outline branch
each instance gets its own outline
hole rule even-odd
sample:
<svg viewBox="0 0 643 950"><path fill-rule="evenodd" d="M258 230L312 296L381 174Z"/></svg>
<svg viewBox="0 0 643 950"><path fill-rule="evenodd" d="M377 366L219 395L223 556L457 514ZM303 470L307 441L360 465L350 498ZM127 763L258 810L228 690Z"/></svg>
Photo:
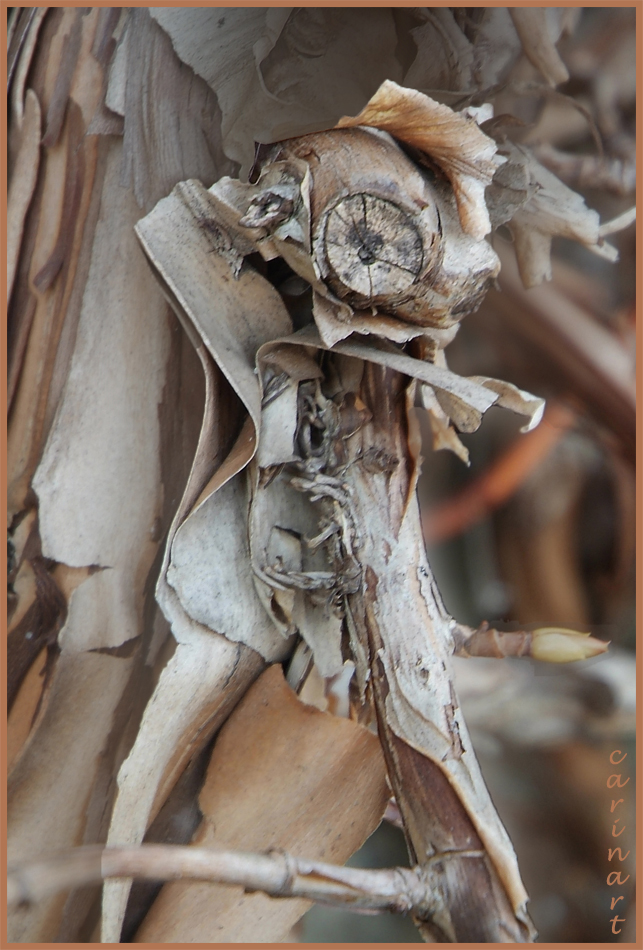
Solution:
<svg viewBox="0 0 643 950"><path fill-rule="evenodd" d="M457 494L448 498L439 506L424 515L423 522L425 540L434 545L466 531L492 511L506 503L550 452L574 423L575 415L560 403L554 403L547 408L542 423L532 431L518 438L478 477Z"/></svg>
<svg viewBox="0 0 643 950"><path fill-rule="evenodd" d="M160 881L188 879L243 887L246 892L261 891L272 897L300 898L366 913L390 911L426 918L438 902L432 893L432 862L447 859L448 855L435 854L426 867L367 870L339 866L295 858L283 852L257 854L173 845L148 844L137 847L118 847L86 846L60 852L39 860L10 868L8 874L8 906L37 902L61 891L98 882L106 878L135 878ZM469 856L459 851L458 857Z"/></svg>

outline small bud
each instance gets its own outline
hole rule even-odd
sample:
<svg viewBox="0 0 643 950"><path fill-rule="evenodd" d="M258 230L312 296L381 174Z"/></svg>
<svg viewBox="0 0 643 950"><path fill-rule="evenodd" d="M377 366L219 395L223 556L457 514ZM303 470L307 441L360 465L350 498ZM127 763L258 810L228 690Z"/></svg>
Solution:
<svg viewBox="0 0 643 950"><path fill-rule="evenodd" d="M546 662L559 663L565 663L589 658L608 651L608 643L593 638L590 634L557 627L547 627L534 630L532 634L531 655L534 659Z"/></svg>

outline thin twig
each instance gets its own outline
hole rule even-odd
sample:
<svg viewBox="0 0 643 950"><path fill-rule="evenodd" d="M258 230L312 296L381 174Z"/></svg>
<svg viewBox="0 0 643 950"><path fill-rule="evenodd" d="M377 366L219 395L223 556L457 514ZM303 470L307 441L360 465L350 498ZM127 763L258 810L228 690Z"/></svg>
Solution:
<svg viewBox="0 0 643 950"><path fill-rule="evenodd" d="M426 917L435 903L431 896L431 862L424 868L395 868L376 870L349 868L295 858L283 852L256 854L174 845L147 844L138 847L106 848L99 846L86 846L65 851L8 869L8 905L12 906L39 901L57 892L98 882L106 878L135 878L153 880L188 879L240 886L247 891L261 891L273 897L299 898L342 907L358 912L379 912L390 911ZM435 855L444 861L449 855Z"/></svg>

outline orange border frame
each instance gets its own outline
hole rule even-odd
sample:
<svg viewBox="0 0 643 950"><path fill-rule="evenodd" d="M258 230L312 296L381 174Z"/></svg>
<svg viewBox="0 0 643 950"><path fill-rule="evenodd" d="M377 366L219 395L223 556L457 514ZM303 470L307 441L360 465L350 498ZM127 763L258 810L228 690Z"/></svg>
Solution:
<svg viewBox="0 0 643 950"><path fill-rule="evenodd" d="M643 86L641 60L643 45L643 0L626 0L613 4L592 0L583 3L567 0L558 3L524 0L515 6L610 7L634 7L638 12L636 23L637 73L636 80L637 99L636 106L637 132L640 127ZM636 870L636 942L613 944L628 950L643 948L643 909L641 905L640 881L643 862L643 823L639 820L634 838L637 847ZM643 506L643 443L640 415L637 411L636 454L637 468L636 496L637 500L636 535L637 566L641 563L643 532L642 518ZM641 272L637 267L636 293L637 297L637 410L640 406L640 393L643 382L643 335L640 330ZM387 6L408 7L414 4L393 1L389 3L358 0L328 0L324 4L306 3L302 5L330 7L340 6L363 7ZM2 190L0 197L0 208L2 212L1 245L6 254L7 163L3 157L1 166ZM4 334L0 341L2 384L0 391L0 406L6 416L7 342ZM0 937L0 950L44 950L61 946L53 943L3 943L4 935ZM5 427L0 436L0 485L5 496L7 487L6 459L7 455L7 432ZM196 943L189 945L202 950L229 947L281 948L283 944ZM641 569L636 567L636 614L637 630L643 627L642 580ZM157 0L155 6L227 6L220 0L204 4L195 0L179 3L166 0ZM6 721L0 727L0 770L6 779ZM542 943L537 946L556 950L560 947L596 949L597 943ZM486 947L504 950L509 947L522 948L523 944L490 943L486 944L453 944L455 948ZM639 205L641 192L642 153L637 134L637 177L636 198ZM121 0L91 3L90 7L153 6L139 2L125 3ZM234 6L280 7L288 4L267 0L247 0ZM466 6L483 7L510 6L500 0L469 0ZM638 707L636 719L637 726L636 751L640 762L641 756L642 710ZM3 795L0 816L0 838L6 842L6 796ZM185 947L185 944L171 943L155 944L141 943L139 947L154 950ZM642 814L643 789L640 781L636 790L636 818ZM6 891L4 887L0 896L0 917L4 925L7 918ZM642 696L643 680L642 661L637 662L637 695ZM361 943L333 943L342 950L359 950L369 944ZM54 6L87 7L87 3L80 0L61 0ZM643 222L639 216L636 226L638 250L643 246ZM125 946L125 944L102 944L74 943L66 947L82 949L93 946ZM6 50L7 24L4 14L0 23L0 38ZM3 54L0 72L6 89L7 63ZM289 944L302 950L309 947L326 947L326 944ZM3 504L0 516L0 526L6 530L6 512ZM5 131L7 127L7 104L3 98L2 111ZM0 696L6 699L6 683L3 675L0 687ZM447 0L437 0L431 7L452 6ZM381 944L387 948L410 947L414 944ZM16 6L42 7L50 4L35 2ZM5 15L10 4L0 0L0 7ZM3 561L2 571L6 579L6 563ZM2 880L6 881L6 872L3 864Z"/></svg>

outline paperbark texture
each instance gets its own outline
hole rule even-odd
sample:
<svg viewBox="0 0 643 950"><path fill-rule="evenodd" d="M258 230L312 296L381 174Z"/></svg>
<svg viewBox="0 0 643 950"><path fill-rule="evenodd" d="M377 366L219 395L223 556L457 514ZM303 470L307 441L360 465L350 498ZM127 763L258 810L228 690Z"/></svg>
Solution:
<svg viewBox="0 0 643 950"><path fill-rule="evenodd" d="M155 283L133 232L135 221L178 181L194 176L209 183L234 168L217 143L218 105L207 85L177 61L166 36L144 11L24 11L17 25L12 87L10 265L16 271L10 310L9 520L15 552L13 616L10 637L14 703L8 731L12 762L9 799L11 857L105 839L120 766L134 742L145 704L160 673L165 689L160 721L151 707L142 723L148 759L135 774L132 799L142 816L130 812L120 838L139 840L187 761L203 746L264 664L252 650L196 628L191 641L175 646L153 596L161 549L192 467L204 414L207 442L191 483L197 494L232 446L240 429L239 401L214 365L201 363ZM94 890L59 896L10 915L10 940L90 939L97 911ZM127 43L115 48L129 17ZM372 826L370 818L362 827L360 841ZM217 684L225 684L223 705Z"/></svg>
<svg viewBox="0 0 643 950"><path fill-rule="evenodd" d="M417 418L427 418L434 446L469 460L466 439L493 405L526 416L525 432L539 424L545 401L472 365L466 375L448 367L444 353L464 316L479 307L498 276L504 294L491 290L496 319L567 371L584 403L632 457L633 396L622 345L551 289L523 292L551 276L552 238L573 240L609 262L617 255L607 238L625 224L604 225L576 192L565 160L507 136L512 120L488 103L525 68L551 96L569 73L556 43L574 28L573 11L504 9L14 8L9 17L8 365L9 679L9 857L16 863L80 844L130 845L166 840L239 850L284 849L304 858L344 863L381 821L392 785L412 858L426 874L428 902L416 921L424 940L485 942L533 938L516 857L484 784L453 683L454 630L425 555L416 489L421 459ZM202 884L167 883L157 897L116 878L104 884L11 909L10 941L280 941L309 905ZM317 678L340 718L306 706L284 682L280 664L297 691ZM513 237L516 262L492 232L504 225Z"/></svg>
<svg viewBox="0 0 643 950"><path fill-rule="evenodd" d="M389 796L380 746L375 736L355 723L326 714L300 702L285 683L278 666L266 671L244 698L220 734L199 799L204 819L193 839L194 845L238 848L247 851L296 850L326 862L344 863L379 822ZM310 904L300 901L282 902L260 895L244 895L236 888L174 883L165 886L135 938L137 942L252 942L259 934L264 942L281 941Z"/></svg>
<svg viewBox="0 0 643 950"><path fill-rule="evenodd" d="M114 51L118 12L66 10L33 19L28 28L35 41L22 46L14 89L17 116L28 66L23 59L34 54L20 133L25 142L38 101L47 120L30 202L23 197L12 204L13 234L24 224L9 323L11 402L9 449L10 514L16 546L18 603L11 622L10 647L26 644L13 667L15 701L9 727L13 764L10 780L10 855L21 855L59 846L105 840L116 771L131 743L156 674L169 657L167 627L154 603L155 558L174 512L195 451L204 392L199 362L155 285L132 229L142 210L123 181L122 118L104 108L105 67ZM64 895L11 916L10 935L15 940L78 939L95 895L81 893L65 911ZM155 201L169 185L190 171L215 178L220 170L207 150L196 160L188 142L203 119L199 98L183 117L187 159L175 155L164 169L148 168L148 200ZM211 465L226 452L236 433L235 399L214 371L209 391L219 427L210 444ZM206 741L203 725L212 716L204 673L210 668L216 681L222 668L202 654L195 670L205 694L195 730ZM12 179L25 189L25 146L19 144ZM192 76L202 95L216 114L214 95ZM253 677L262 666L248 651L249 662L241 665ZM192 754L189 724L185 721L182 754ZM230 671L240 660L238 648L230 647ZM164 115L163 99L157 98L153 108ZM175 677L183 671L177 655L173 668Z"/></svg>
<svg viewBox="0 0 643 950"><path fill-rule="evenodd" d="M236 624L224 597L230 563L237 564L235 584L244 594L248 622L261 601L285 639L298 629L313 651L319 669L329 676L341 672L341 639L348 637L360 694L375 699L391 780L405 816L405 803L418 797L409 763L391 758L397 739L418 752L425 769L445 773L439 797L461 812L464 834L442 842L440 814L418 831L406 824L414 860L438 862L444 853L463 852L461 872L436 900L424 933L445 940L507 936L519 940L530 934L523 889L511 846L488 797L474 758L453 738L461 733L468 744L447 664L453 648L450 619L442 607L423 554L415 491L418 444L406 413L415 388L402 373L421 378L463 428L477 429L484 411L496 402L538 419L542 402L496 380L461 380L442 365L363 342L325 342L326 315L313 306L316 323L279 339L288 322L269 285L241 260L254 246L270 261L279 247L302 276L311 274L317 301L325 299L347 335L353 331L351 305L334 297L314 271L323 272L325 207L346 190L376 189L397 173L389 187L389 206L409 205L416 172L399 150L364 132L343 130L339 134L315 135L296 140L274 156L275 169L286 168L295 155L294 174L311 201L300 201L288 177L270 187L271 165L254 189L224 179L207 191L194 182L182 183L139 224L137 232L170 300L232 381L250 411L250 434L243 434L222 472L208 483L169 546L158 589L164 603L166 584L186 616L210 621L269 656L270 640L256 641L255 623ZM414 331L439 350L441 323L458 319L429 296L425 313L430 327ZM464 893L480 894L480 881L470 879L478 861L488 877L485 913L456 914ZM466 300L480 279L478 245L470 243L471 276L463 269L459 291ZM244 558L234 554L243 536L243 506L247 506L249 550L256 590L244 580ZM462 232L456 218L445 236L444 260ZM258 460L248 470L248 495L237 470L251 460L259 431ZM424 278L448 284L439 262ZM390 324L373 318L369 330L387 336ZM283 214L264 214L272 201L288 202ZM250 360L253 351L258 363L264 410ZM391 227L367 209L366 226ZM342 162L331 174L323 170L343 148ZM236 317L233 301L246 299L243 322ZM231 505L239 508L235 531L228 533ZM128 885L107 884L105 910L112 895ZM304 156L315 155L310 187ZM363 266L379 268L379 257L367 254ZM328 500L320 522L313 503ZM118 843L119 825L113 821L110 842ZM310 357L329 349L323 365ZM382 306L396 307L397 293ZM260 298L262 312L249 319ZM213 248L220 253L212 263L207 260ZM380 243L396 236L383 230ZM384 677L378 664L392 664ZM417 680L418 662L427 675ZM424 241L426 222L417 225ZM431 294L420 283L417 295ZM344 279L356 284L355 270ZM304 543L318 554L304 554ZM363 429L356 443L349 437Z"/></svg>

